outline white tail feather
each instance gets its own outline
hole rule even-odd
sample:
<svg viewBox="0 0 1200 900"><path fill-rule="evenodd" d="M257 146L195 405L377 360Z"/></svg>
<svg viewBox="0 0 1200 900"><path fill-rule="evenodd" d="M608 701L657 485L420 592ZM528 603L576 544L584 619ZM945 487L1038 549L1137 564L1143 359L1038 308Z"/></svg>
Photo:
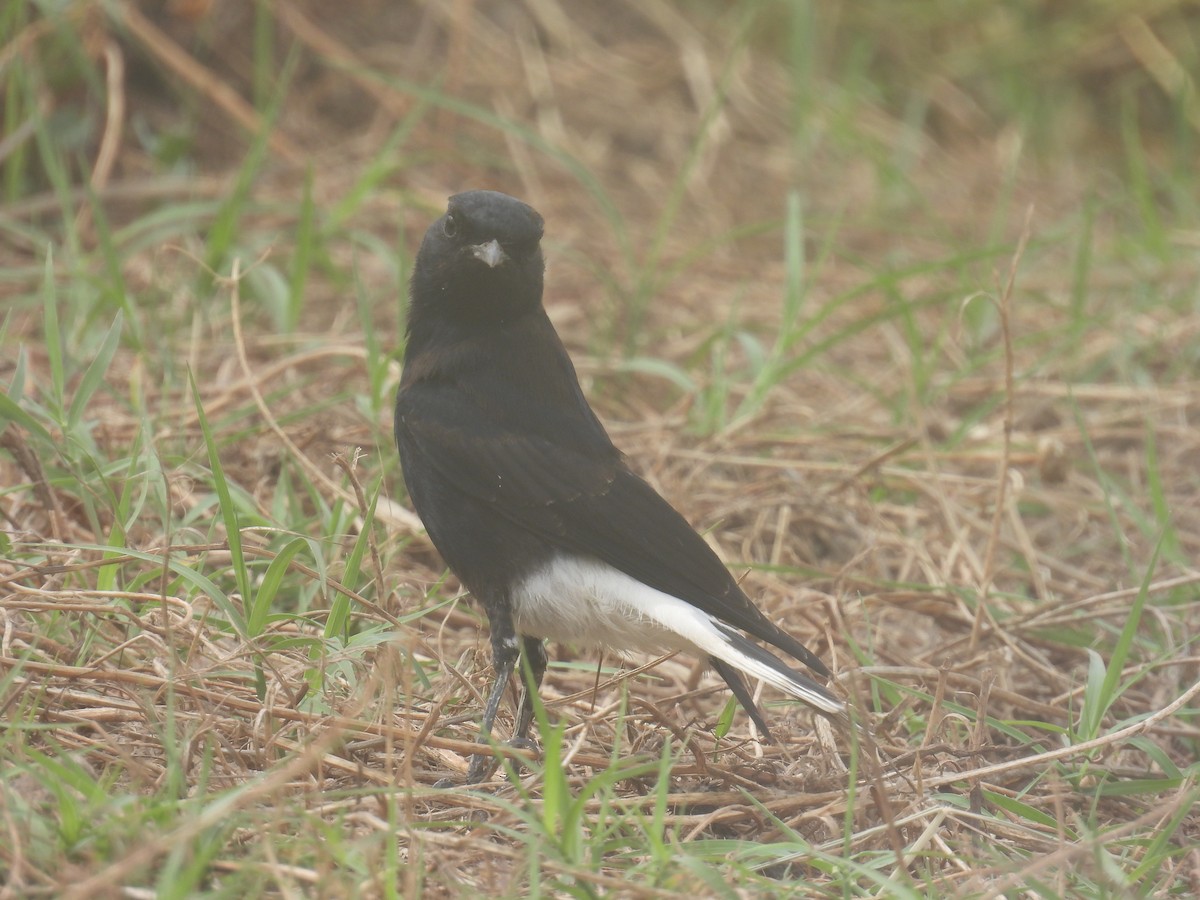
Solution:
<svg viewBox="0 0 1200 900"><path fill-rule="evenodd" d="M845 717L845 705L807 677L791 672L787 666L711 616L679 598L653 588L594 558L563 554L530 575L513 592L514 618L518 634L551 639L621 653L633 650L656 653L678 649L720 659L751 677L757 678L829 715Z"/></svg>

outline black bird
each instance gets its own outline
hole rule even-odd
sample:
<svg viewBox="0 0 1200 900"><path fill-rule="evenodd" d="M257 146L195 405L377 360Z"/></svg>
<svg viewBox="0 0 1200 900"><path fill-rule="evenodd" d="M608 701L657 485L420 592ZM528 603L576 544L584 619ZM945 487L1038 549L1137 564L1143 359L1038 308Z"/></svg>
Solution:
<svg viewBox="0 0 1200 900"><path fill-rule="evenodd" d="M774 645L825 678L830 672L809 650L766 618L748 598L700 535L645 481L629 469L584 397L572 364L543 307L542 217L529 205L499 192L476 190L450 197L447 212L426 231L412 274L407 343L393 429L412 503L446 564L482 604L489 618L496 682L486 702L481 729L490 734L501 699L521 653L526 655L535 691L547 666L544 638L620 652L685 650L707 658L769 741L769 731L744 678L759 678L839 722L847 721L845 704L828 690L749 640L747 635ZM533 714L527 689L518 711L514 737L523 743ZM490 760L477 755L468 772L468 784L486 777Z"/></svg>

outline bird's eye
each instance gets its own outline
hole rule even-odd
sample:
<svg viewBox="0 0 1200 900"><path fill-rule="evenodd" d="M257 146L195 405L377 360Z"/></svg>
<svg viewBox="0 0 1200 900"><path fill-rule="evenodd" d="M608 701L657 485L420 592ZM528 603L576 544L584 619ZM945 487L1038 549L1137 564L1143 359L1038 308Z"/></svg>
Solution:
<svg viewBox="0 0 1200 900"><path fill-rule="evenodd" d="M444 219L442 229L444 235L448 238L453 238L457 236L459 232L459 224L456 218L452 214L448 214Z"/></svg>

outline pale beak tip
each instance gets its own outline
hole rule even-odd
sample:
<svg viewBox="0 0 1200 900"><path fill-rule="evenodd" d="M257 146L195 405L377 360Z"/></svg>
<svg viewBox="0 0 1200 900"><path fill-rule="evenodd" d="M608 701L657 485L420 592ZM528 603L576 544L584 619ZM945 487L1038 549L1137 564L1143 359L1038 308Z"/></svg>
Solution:
<svg viewBox="0 0 1200 900"><path fill-rule="evenodd" d="M471 250L475 258L485 263L489 268L494 268L509 258L495 238L485 243L472 246Z"/></svg>

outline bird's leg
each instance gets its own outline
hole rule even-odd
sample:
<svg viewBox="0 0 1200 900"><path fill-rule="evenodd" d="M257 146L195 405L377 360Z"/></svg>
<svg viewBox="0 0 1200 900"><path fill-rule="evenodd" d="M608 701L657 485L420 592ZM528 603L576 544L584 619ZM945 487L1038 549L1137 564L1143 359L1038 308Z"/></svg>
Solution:
<svg viewBox="0 0 1200 900"><path fill-rule="evenodd" d="M493 665L496 672L496 679L486 701L481 726L481 736L485 741L491 734L499 707L516 665L520 653L518 641L515 635L509 629L496 629L496 623L493 622L492 644L493 648ZM490 773L494 762L491 756L477 754L472 757L466 778L466 784L476 784L484 780Z"/></svg>
<svg viewBox="0 0 1200 900"><path fill-rule="evenodd" d="M522 638L522 651L529 668L528 676L518 709L513 740L515 746L531 746L527 736L533 716L533 697L538 691L548 664L548 659L543 640L527 636Z"/></svg>

